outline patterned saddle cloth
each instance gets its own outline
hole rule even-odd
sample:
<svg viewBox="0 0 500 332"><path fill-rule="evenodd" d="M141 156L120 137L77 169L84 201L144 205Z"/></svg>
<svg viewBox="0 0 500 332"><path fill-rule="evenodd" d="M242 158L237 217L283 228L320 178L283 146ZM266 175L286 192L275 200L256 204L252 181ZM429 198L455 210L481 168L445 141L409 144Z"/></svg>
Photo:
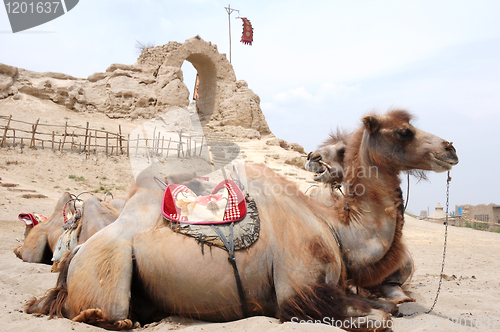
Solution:
<svg viewBox="0 0 500 332"><path fill-rule="evenodd" d="M172 221L193 224L220 224L229 223L242 220L246 214L247 206L242 192L233 180L224 180L215 187L210 195L206 196L198 196L191 190L185 186L176 184L168 185L165 191L163 201L162 212L165 218Z"/></svg>
<svg viewBox="0 0 500 332"><path fill-rule="evenodd" d="M195 238L200 243L227 249L229 241L236 250L246 248L257 240L260 230L260 220L255 202L248 194L244 195L236 183L231 180L224 180L216 186L209 196L198 196L186 186L174 184L168 185L165 191L162 206L162 213L165 218L170 221L170 227L175 231Z"/></svg>
<svg viewBox="0 0 500 332"><path fill-rule="evenodd" d="M18 215L18 219L26 224L26 226L32 225L35 226L47 219L48 218L43 215L39 214L27 213L22 213Z"/></svg>

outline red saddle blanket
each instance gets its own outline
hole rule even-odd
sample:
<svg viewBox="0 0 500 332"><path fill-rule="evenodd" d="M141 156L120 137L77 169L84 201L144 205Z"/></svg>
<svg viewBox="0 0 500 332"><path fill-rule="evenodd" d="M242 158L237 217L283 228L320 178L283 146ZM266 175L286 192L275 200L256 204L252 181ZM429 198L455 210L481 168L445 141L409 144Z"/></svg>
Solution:
<svg viewBox="0 0 500 332"><path fill-rule="evenodd" d="M42 222L48 218L43 215L39 214L25 213L21 213L18 217L19 220L24 222L27 226L30 225L36 226L38 223Z"/></svg>
<svg viewBox="0 0 500 332"><path fill-rule="evenodd" d="M191 190L184 185L174 184L168 185L165 191L162 204L162 214L166 219L177 222L191 224L220 224L234 222L242 220L245 216L247 212L247 208L246 201L242 192L233 180L224 180L216 186L208 196L198 196Z"/></svg>

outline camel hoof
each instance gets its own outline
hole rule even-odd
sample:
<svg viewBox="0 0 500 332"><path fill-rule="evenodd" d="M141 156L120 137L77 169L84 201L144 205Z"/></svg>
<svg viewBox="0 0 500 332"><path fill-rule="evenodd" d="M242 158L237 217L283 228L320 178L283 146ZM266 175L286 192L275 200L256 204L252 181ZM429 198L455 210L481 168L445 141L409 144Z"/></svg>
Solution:
<svg viewBox="0 0 500 332"><path fill-rule="evenodd" d="M57 261L54 261L52 266L51 269L51 273L55 273L60 272L62 265L62 263Z"/></svg>
<svg viewBox="0 0 500 332"><path fill-rule="evenodd" d="M103 313L101 309L87 309L81 312L80 313L80 314L73 318L73 321L78 322L82 322L90 324L93 324L99 321L101 322L105 319L102 317L104 317Z"/></svg>
<svg viewBox="0 0 500 332"><path fill-rule="evenodd" d="M383 310L375 309L371 309L367 314L360 316L352 316L344 321L346 325L341 327L348 331L371 331L373 332L390 331L392 330L393 323L391 317L388 313Z"/></svg>
<svg viewBox="0 0 500 332"><path fill-rule="evenodd" d="M81 322L94 325L102 326L108 328L112 326L113 328L121 330L125 329L129 329L133 328L133 322L129 319L121 320L111 323L104 318L104 315L101 309L89 309L79 312L81 313L72 319L76 322Z"/></svg>
<svg viewBox="0 0 500 332"><path fill-rule="evenodd" d="M22 259L21 251L22 247L22 245L18 245L13 251L18 258Z"/></svg>
<svg viewBox="0 0 500 332"><path fill-rule="evenodd" d="M124 320L118 321L113 324L114 327L118 329L131 329L133 326L133 324L131 320L130 319L126 319Z"/></svg>
<svg viewBox="0 0 500 332"><path fill-rule="evenodd" d="M407 302L415 302L415 299L411 298L402 290L400 286L396 285L393 285L387 284L385 285L381 285L380 287L380 291L383 297L389 301L390 301L396 304L399 304Z"/></svg>

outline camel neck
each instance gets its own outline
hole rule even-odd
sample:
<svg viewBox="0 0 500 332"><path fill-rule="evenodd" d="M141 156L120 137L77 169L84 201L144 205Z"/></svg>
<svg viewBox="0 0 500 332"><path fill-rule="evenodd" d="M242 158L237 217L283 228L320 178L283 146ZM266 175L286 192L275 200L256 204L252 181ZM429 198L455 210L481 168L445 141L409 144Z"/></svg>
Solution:
<svg viewBox="0 0 500 332"><path fill-rule="evenodd" d="M402 204L401 191L399 187L400 181L398 177L398 173L386 165L380 165L373 161L378 159L368 153L368 142L361 137L357 138L359 143L357 151L347 151L344 175L345 183L344 190L345 197L337 208L343 222L335 227L341 243L342 250L345 256L348 270L355 271L384 259L394 243L399 243L403 219L401 208Z"/></svg>
<svg viewBox="0 0 500 332"><path fill-rule="evenodd" d="M353 141L358 144L350 148L346 154L345 168L344 172L345 186L345 204L349 209L369 211L376 214L380 220L385 210L399 204L400 196L400 185L399 172L395 170L389 165L380 161L386 160L384 156L381 157L376 155L376 151L369 141L367 131L361 130Z"/></svg>

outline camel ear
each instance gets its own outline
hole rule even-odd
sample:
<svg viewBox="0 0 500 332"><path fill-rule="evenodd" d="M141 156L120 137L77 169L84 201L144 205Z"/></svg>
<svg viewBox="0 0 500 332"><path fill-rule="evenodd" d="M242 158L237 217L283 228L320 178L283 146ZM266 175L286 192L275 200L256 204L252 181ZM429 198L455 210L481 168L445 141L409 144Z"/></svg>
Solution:
<svg viewBox="0 0 500 332"><path fill-rule="evenodd" d="M379 130L381 126L381 124L379 118L375 115L367 115L362 118L362 120L366 130L371 134Z"/></svg>
<svg viewBox="0 0 500 332"><path fill-rule="evenodd" d="M340 149L337 150L337 157L340 159L338 160L343 160L345 155L346 147L345 145L342 145Z"/></svg>

